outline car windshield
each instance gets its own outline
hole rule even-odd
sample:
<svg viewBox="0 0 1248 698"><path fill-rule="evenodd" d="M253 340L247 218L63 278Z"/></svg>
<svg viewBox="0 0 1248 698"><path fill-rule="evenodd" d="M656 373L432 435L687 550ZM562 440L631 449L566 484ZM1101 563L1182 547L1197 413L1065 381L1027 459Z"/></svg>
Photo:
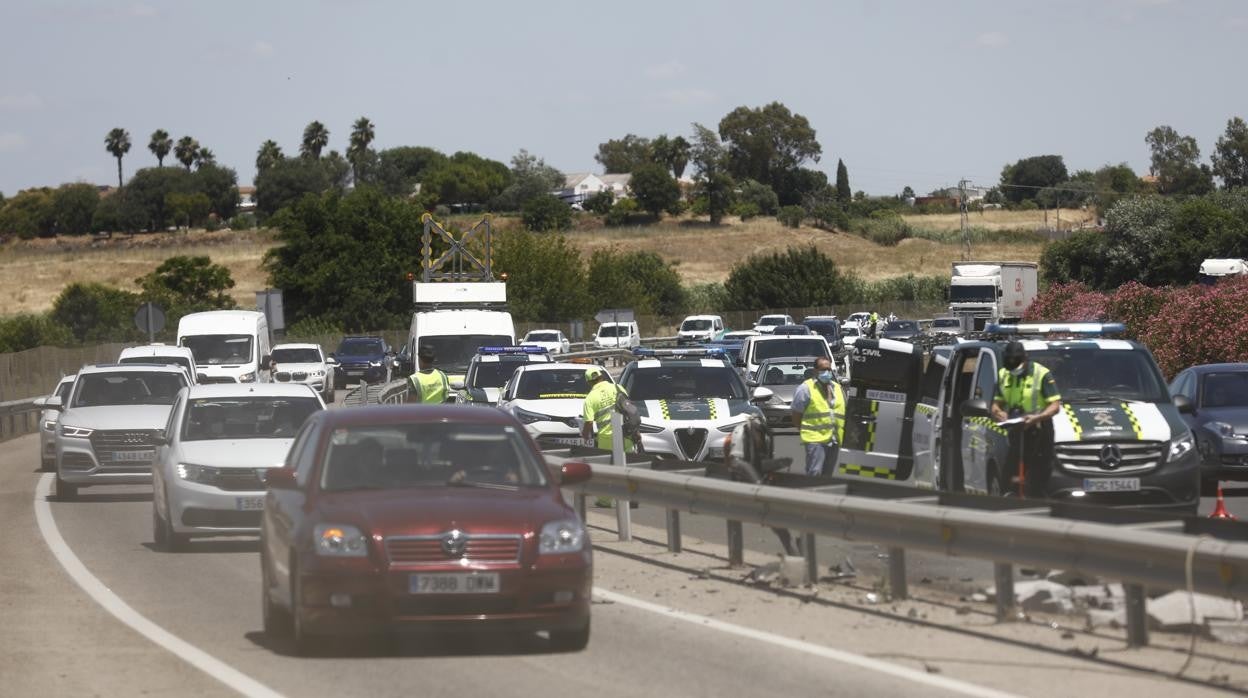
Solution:
<svg viewBox="0 0 1248 698"><path fill-rule="evenodd" d="M960 321L956 318L938 318L933 320L932 325L933 328L949 328L956 329L960 328Z"/></svg>
<svg viewBox="0 0 1248 698"><path fill-rule="evenodd" d="M527 359L522 357L499 357L498 361L488 361L478 360L471 365L466 382L467 387L482 388L497 388L502 387L518 367L528 363Z"/></svg>
<svg viewBox="0 0 1248 698"><path fill-rule="evenodd" d="M463 374L472 358L481 346L510 346L514 344L513 339L505 335L492 335L465 334L461 335L436 335L419 337L419 348L431 347L435 354L435 365L442 370Z"/></svg>
<svg viewBox="0 0 1248 698"><path fill-rule="evenodd" d="M337 428L331 433L319 478L321 488L328 491L446 487L459 485L506 489L543 486L547 483L545 469L517 428L510 425L439 422L435 423L364 424Z"/></svg>
<svg viewBox="0 0 1248 698"><path fill-rule="evenodd" d="M782 316L764 316L756 323L761 326L778 326L786 323L786 319Z"/></svg>
<svg viewBox="0 0 1248 698"><path fill-rule="evenodd" d="M1168 402L1165 385L1150 356L1143 350L1104 350L1092 343L1085 345L1053 346L1027 353L1029 357L1052 372L1059 392L1065 401L1100 402L1115 400L1150 402Z"/></svg>
<svg viewBox="0 0 1248 698"><path fill-rule="evenodd" d="M558 334L553 332L532 332L525 336L524 342L559 342L560 340Z"/></svg>
<svg viewBox="0 0 1248 698"><path fill-rule="evenodd" d="M847 337L854 337L859 336L860 333L859 328L853 325L846 325L841 327L841 332L842 336Z"/></svg>
<svg viewBox="0 0 1248 698"><path fill-rule="evenodd" d="M1203 376L1200 407L1248 407L1248 372L1242 371L1226 372L1208 373Z"/></svg>
<svg viewBox="0 0 1248 698"><path fill-rule="evenodd" d="M273 361L279 364L294 363L320 363L321 359L320 352L314 348L281 348L274 349L271 356Z"/></svg>
<svg viewBox="0 0 1248 698"><path fill-rule="evenodd" d="M825 340L817 337L809 338L794 337L781 339L770 339L763 341L755 341L753 351L753 363L759 363L766 359L782 357L802 356L829 357Z"/></svg>
<svg viewBox="0 0 1248 698"><path fill-rule="evenodd" d="M254 338L248 335L195 335L181 338L180 344L190 349L198 365L242 364L252 361L252 347Z"/></svg>
<svg viewBox="0 0 1248 698"><path fill-rule="evenodd" d="M552 369L527 372L521 374L515 390L514 398L530 400L537 399L555 399L584 398L590 389L585 379L583 369Z"/></svg>
<svg viewBox="0 0 1248 698"><path fill-rule="evenodd" d="M243 397L201 398L188 400L181 435L183 441L273 438L293 438L308 416L321 408L320 403L312 397L249 396Z"/></svg>
<svg viewBox="0 0 1248 698"><path fill-rule="evenodd" d="M765 362L761 365L759 373L760 377L759 384L765 386L797 385L813 374L814 366L814 360L797 362Z"/></svg>
<svg viewBox="0 0 1248 698"><path fill-rule="evenodd" d="M997 299L996 288L991 285L950 285L950 300L957 302L995 302Z"/></svg>
<svg viewBox="0 0 1248 698"><path fill-rule="evenodd" d="M357 357L376 356L384 354L384 344L381 340L371 339L363 339L359 340L345 340L341 342L336 353L340 356L353 357Z"/></svg>
<svg viewBox="0 0 1248 698"><path fill-rule="evenodd" d="M189 359L183 356L147 356L143 357L137 356L120 359L118 363L127 364L157 364L174 365L184 368L190 373L193 367Z"/></svg>
<svg viewBox="0 0 1248 698"><path fill-rule="evenodd" d="M897 320L887 323L884 328L884 331L899 331L916 332L919 330L917 321L909 320Z"/></svg>
<svg viewBox="0 0 1248 698"><path fill-rule="evenodd" d="M745 387L736 371L728 366L708 366L685 364L665 364L654 368L637 368L631 372L624 387L633 400L682 400L712 398L735 399L746 399Z"/></svg>
<svg viewBox="0 0 1248 698"><path fill-rule="evenodd" d="M182 374L174 372L127 372L86 374L79 378L73 400L73 407L87 407L142 404L159 405L171 405L178 391L187 384Z"/></svg>
<svg viewBox="0 0 1248 698"><path fill-rule="evenodd" d="M604 325L599 328L598 337L628 337L631 333L628 325Z"/></svg>
<svg viewBox="0 0 1248 698"><path fill-rule="evenodd" d="M832 321L808 321L803 324L813 332L826 337L834 337L838 335L839 323Z"/></svg>
<svg viewBox="0 0 1248 698"><path fill-rule="evenodd" d="M683 322L680 328L680 331L703 331L710 330L712 326L712 321L707 319L690 319Z"/></svg>

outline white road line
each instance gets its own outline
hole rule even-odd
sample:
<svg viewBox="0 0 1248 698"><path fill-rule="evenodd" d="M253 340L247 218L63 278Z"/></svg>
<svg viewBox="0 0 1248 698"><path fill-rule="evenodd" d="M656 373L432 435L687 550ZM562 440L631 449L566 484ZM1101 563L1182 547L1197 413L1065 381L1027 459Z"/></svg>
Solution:
<svg viewBox="0 0 1248 698"><path fill-rule="evenodd" d="M34 507L38 527L49 549L74 581L97 603L119 620L154 643L195 667L230 688L244 695L260 698L282 698L282 695L160 627L139 613L110 590L88 570L63 539L57 527L47 500L54 478L52 473L42 475L35 492Z"/></svg>
<svg viewBox="0 0 1248 698"><path fill-rule="evenodd" d="M606 600L722 632L779 646L910 681L930 687L979 698L1015 698L1012 694L937 675L930 674L872 658L721 621L708 617L655 604L604 589L595 586L594 595Z"/></svg>

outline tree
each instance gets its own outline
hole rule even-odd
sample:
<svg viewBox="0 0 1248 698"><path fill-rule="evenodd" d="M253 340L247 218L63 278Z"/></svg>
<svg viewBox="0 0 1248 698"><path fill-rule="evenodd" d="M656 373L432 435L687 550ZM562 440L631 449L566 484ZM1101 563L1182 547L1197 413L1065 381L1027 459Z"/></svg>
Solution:
<svg viewBox="0 0 1248 698"><path fill-rule="evenodd" d="M844 209L848 206L852 200L851 188L848 177L847 169L842 160L838 159L836 178L836 191L837 199Z"/></svg>
<svg viewBox="0 0 1248 698"><path fill-rule="evenodd" d="M643 210L647 210L657 221L663 211L670 209L680 200L680 188L676 181L664 166L653 163L646 163L635 168L630 179L629 188Z"/></svg>
<svg viewBox="0 0 1248 698"><path fill-rule="evenodd" d="M301 156L312 159L319 159L322 150L327 146L329 138L329 131L320 121L313 121L306 126L303 133L300 149Z"/></svg>
<svg viewBox="0 0 1248 698"><path fill-rule="evenodd" d="M52 196L52 207L54 219L54 228L57 234L72 235L82 235L90 232L94 215L100 201L99 194L95 186L83 183L62 185Z"/></svg>
<svg viewBox="0 0 1248 698"><path fill-rule="evenodd" d="M130 186L134 184L132 178L132 183L100 199L92 218L90 230L99 233L128 232L137 232L147 224L148 219L143 210L135 201L130 192ZM180 170L170 170L180 172Z"/></svg>
<svg viewBox="0 0 1248 698"><path fill-rule="evenodd" d="M439 151L426 147L402 146L381 151L378 155L377 183L387 194L407 197L413 195L417 184L422 182L427 173L445 164L448 160L447 156Z"/></svg>
<svg viewBox="0 0 1248 698"><path fill-rule="evenodd" d="M1225 133L1218 138L1211 158L1213 164L1212 173L1221 179L1224 188L1229 189L1248 186L1248 125L1240 116L1228 120Z"/></svg>
<svg viewBox="0 0 1248 698"><path fill-rule="evenodd" d="M68 346L73 343L73 337L66 328L51 320L47 314L20 314L6 318L0 319L0 352L16 352L46 346Z"/></svg>
<svg viewBox="0 0 1248 698"><path fill-rule="evenodd" d="M1106 212L1122 198L1129 195L1144 193L1146 187L1137 174L1124 162L1117 165L1104 165L1093 174L1094 201L1099 211L1102 215Z"/></svg>
<svg viewBox="0 0 1248 698"><path fill-rule="evenodd" d="M584 200L583 204L584 210L600 215L607 215L616 201L614 195L610 190L605 189L590 196Z"/></svg>
<svg viewBox="0 0 1248 698"><path fill-rule="evenodd" d="M532 200L549 196L563 184L564 177L558 170L546 164L544 160L522 149L511 159L510 183L491 203L492 209L505 211L518 210Z"/></svg>
<svg viewBox="0 0 1248 698"><path fill-rule="evenodd" d="M744 203L753 205L761 215L774 215L779 207L778 197L772 188L766 184L753 180L746 180L741 183L736 196L738 204Z"/></svg>
<svg viewBox="0 0 1248 698"><path fill-rule="evenodd" d="M189 173L199 151L199 143L193 138L189 136L184 136L176 142L174 149L175 157L186 169Z"/></svg>
<svg viewBox="0 0 1248 698"><path fill-rule="evenodd" d="M593 289L593 304L601 308L632 308L636 314L657 314L669 317L683 314L688 299L673 265L664 261L657 253L648 251L624 252L612 248L593 252L589 262L588 269L589 288Z"/></svg>
<svg viewBox="0 0 1248 698"><path fill-rule="evenodd" d="M842 273L832 259L814 246L803 247L790 247L786 251L752 256L732 268L724 285L728 300L728 309L741 310L835 305L851 300L855 279Z"/></svg>
<svg viewBox="0 0 1248 698"><path fill-rule="evenodd" d="M1145 140L1150 149L1150 170L1158 179L1158 189L1163 195L1177 194L1200 195L1212 190L1212 171L1199 163L1200 152L1196 141L1193 137L1180 135L1170 126L1164 125L1155 128L1146 135Z"/></svg>
<svg viewBox="0 0 1248 698"><path fill-rule="evenodd" d="M131 144L130 137L127 131L121 128L114 128L106 135L106 150L117 159L118 177L118 187L123 187L122 160L123 156L130 150Z"/></svg>
<svg viewBox="0 0 1248 698"><path fill-rule="evenodd" d="M347 151L347 158L352 166L352 177L356 182L360 181L361 166L372 142L375 137L375 126L368 118L362 116L354 122L349 140L349 145Z"/></svg>
<svg viewBox="0 0 1248 698"><path fill-rule="evenodd" d="M223 221L234 217L240 200L237 175L234 169L205 163L194 172L191 179L191 189L207 196L209 212L214 213Z"/></svg>
<svg viewBox="0 0 1248 698"><path fill-rule="evenodd" d="M133 323L133 316L139 304L139 298L136 294L97 283L86 283L74 282L65 287L54 302L50 317L53 321L67 328L79 343L99 343L118 340L123 341L137 339L139 334Z"/></svg>
<svg viewBox="0 0 1248 698"><path fill-rule="evenodd" d="M571 210L569 206L555 196L547 193L531 198L523 204L522 221L526 229L533 232L540 232L565 230L571 227Z"/></svg>
<svg viewBox="0 0 1248 698"><path fill-rule="evenodd" d="M915 198L915 194L913 189L908 185L903 188L901 195L900 195L902 199L911 199ZM839 167L838 169L838 179L839 177Z"/></svg>
<svg viewBox="0 0 1248 698"><path fill-rule="evenodd" d="M308 194L318 195L331 190L342 191L345 186L343 181L349 170L338 167L335 161L328 158L319 160L298 157L279 160L257 174L255 181L257 212L262 217L271 216L281 209L291 205Z"/></svg>
<svg viewBox="0 0 1248 698"><path fill-rule="evenodd" d="M665 135L660 135L651 144L653 160L668 169L676 179L680 179L683 174L689 160L690 152L690 143L680 135L670 138Z"/></svg>
<svg viewBox="0 0 1248 698"><path fill-rule="evenodd" d="M524 230L510 230L495 237L493 269L497 272L507 274L508 306L514 318L522 322L561 322L584 317L592 312L584 262L579 251L561 234L538 235ZM555 200L566 211L569 207Z"/></svg>
<svg viewBox="0 0 1248 698"><path fill-rule="evenodd" d="M55 230L55 209L53 203L53 190L45 187L24 190L6 201L4 207L0 211L0 234L17 236L23 239L30 239L40 236L52 236Z"/></svg>
<svg viewBox="0 0 1248 698"><path fill-rule="evenodd" d="M279 145L274 141L270 139L263 142L257 152L255 167L258 174L262 172L283 159L284 155Z"/></svg>
<svg viewBox="0 0 1248 698"><path fill-rule="evenodd" d="M178 192L171 192L166 195L164 209L168 214L173 222L180 227L185 224L187 230L194 225L203 222L210 212L211 203L207 196L201 192L188 193Z"/></svg>
<svg viewBox="0 0 1248 698"><path fill-rule="evenodd" d="M236 285L229 271L225 266L214 264L208 256L179 256L168 257L155 270L134 281L140 287L144 298L161 304L170 319L192 312L236 308L237 304L227 291Z"/></svg>
<svg viewBox="0 0 1248 698"><path fill-rule="evenodd" d="M148 149L158 158L158 166L163 167L163 160L170 152L173 147L173 141L168 132L163 129L157 129L151 135L149 142Z"/></svg>
<svg viewBox="0 0 1248 698"><path fill-rule="evenodd" d="M822 152L815 130L804 116L792 112L780 102L774 102L765 106L753 109L743 106L736 108L720 121L718 129L719 135L727 148L729 156L729 174L738 179L750 178L769 184L776 191L782 205L798 204L805 192L793 190L791 181L786 181L784 175L797 169L807 161L818 162Z"/></svg>
<svg viewBox="0 0 1248 698"><path fill-rule="evenodd" d="M167 205L169 193L189 194L196 190L195 177L198 174L175 168L144 168L137 171L125 188L127 199L127 205L136 207L142 218L141 226L156 231L162 230L175 222Z"/></svg>
<svg viewBox="0 0 1248 698"><path fill-rule="evenodd" d="M1046 187L1054 187L1068 180L1068 173L1062 155L1042 155L1024 158L1004 167L1001 175L1000 186L1007 200L1015 204L1035 199L1039 191Z"/></svg>
<svg viewBox="0 0 1248 698"><path fill-rule="evenodd" d="M630 133L621 139L613 139L599 145L595 159L603 166L605 174L613 174L631 173L637 166L654 160L650 140Z"/></svg>
<svg viewBox="0 0 1248 698"><path fill-rule="evenodd" d="M196 171L205 166L216 164L215 153L208 148L204 147L200 147L196 151L194 158L194 163Z"/></svg>
<svg viewBox="0 0 1248 698"><path fill-rule="evenodd" d="M715 132L704 126L693 123L694 133L690 154L697 175L695 179L695 196L705 199L707 212L713 225L718 225L733 203L733 194L734 182L727 170L729 157L728 152Z"/></svg>
<svg viewBox="0 0 1248 698"><path fill-rule="evenodd" d="M484 158L472 152L456 152L443 164L424 175L421 191L421 199L429 204L456 205L475 205L484 206L500 194L510 183L511 172L505 164Z"/></svg>

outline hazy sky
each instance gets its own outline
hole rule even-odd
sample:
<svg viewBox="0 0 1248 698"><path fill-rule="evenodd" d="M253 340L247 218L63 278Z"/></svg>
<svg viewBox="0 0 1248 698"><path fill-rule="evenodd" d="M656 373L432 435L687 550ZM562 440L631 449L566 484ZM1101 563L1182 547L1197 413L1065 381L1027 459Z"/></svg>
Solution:
<svg viewBox="0 0 1248 698"><path fill-rule="evenodd" d="M249 183L258 144L271 137L292 154L308 121L321 120L330 130L330 148L344 151L352 121L363 114L376 124L375 148L424 144L444 151L469 150L506 162L522 147L566 172L597 171L596 144L623 135L689 134L691 121L714 127L733 107L779 101L811 120L823 148L822 169L831 173L843 157L854 189L884 195L911 184L920 193L965 178L995 184L1003 164L1028 155L1060 153L1071 170L1125 161L1141 173L1147 166L1146 131L1162 123L1197 138L1205 161L1230 116L1248 117L1248 3L1241 0L930 0L786 2L695 1L540 2L536 0L411 2L300 0L170 2L2 1L0 15L0 192L72 181L114 183L117 169L102 140L113 126L129 130L134 146L125 160L126 175L156 162L146 146L154 128L194 137Z"/></svg>

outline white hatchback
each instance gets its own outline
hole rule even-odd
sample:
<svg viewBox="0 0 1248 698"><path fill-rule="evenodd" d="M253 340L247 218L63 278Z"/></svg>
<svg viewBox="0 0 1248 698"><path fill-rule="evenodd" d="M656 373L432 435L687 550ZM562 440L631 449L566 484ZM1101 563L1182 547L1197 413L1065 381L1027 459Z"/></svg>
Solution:
<svg viewBox="0 0 1248 698"><path fill-rule="evenodd" d="M524 424L531 437L543 448L555 448L583 444L580 434L583 421L584 400L589 388L584 376L588 365L569 363L537 363L520 366L502 389L498 407L512 414Z"/></svg>
<svg viewBox="0 0 1248 698"><path fill-rule="evenodd" d="M153 537L158 547L171 552L184 549L191 536L258 535L265 494L264 474L268 469L282 466L296 434L309 415L325 407L318 392L303 384L219 384L194 386L178 394L162 437L158 438L159 450L153 470Z"/></svg>

